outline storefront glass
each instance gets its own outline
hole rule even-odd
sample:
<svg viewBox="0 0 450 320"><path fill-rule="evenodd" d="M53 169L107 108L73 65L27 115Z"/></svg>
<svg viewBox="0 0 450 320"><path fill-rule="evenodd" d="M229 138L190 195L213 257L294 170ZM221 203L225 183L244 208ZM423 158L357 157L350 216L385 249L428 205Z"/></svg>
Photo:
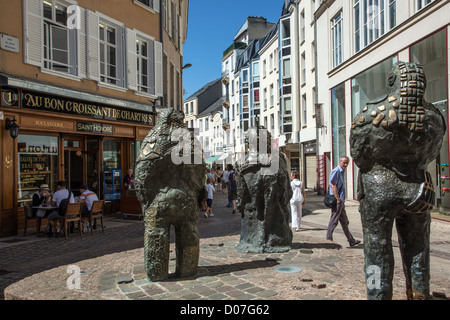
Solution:
<svg viewBox="0 0 450 320"><path fill-rule="evenodd" d="M131 158L130 160L131 168L134 170L136 166L136 160L140 152L141 146L142 141L132 141L130 145L131 148L130 153ZM201 136L200 138L202 138Z"/></svg>
<svg viewBox="0 0 450 320"><path fill-rule="evenodd" d="M18 143L18 198L19 204L24 201L30 200L35 192L38 191L41 184L47 184L51 190L55 190L58 174L58 137L54 136L48 136L28 135L20 134L17 139Z"/></svg>
<svg viewBox="0 0 450 320"><path fill-rule="evenodd" d="M332 146L333 160L332 164L333 168L338 165L340 157L346 155L346 143L345 136L346 138L345 125L345 86L346 85L342 84L335 87L331 90L331 97L332 119Z"/></svg>
<svg viewBox="0 0 450 320"><path fill-rule="evenodd" d="M100 193L100 183L101 179L100 175L99 142L99 138L88 138L87 141L87 185L90 191L94 191L98 196Z"/></svg>
<svg viewBox="0 0 450 320"><path fill-rule="evenodd" d="M366 104L386 94L387 86L387 76L392 67L397 61L397 56L393 56L385 60L352 78L352 119L363 109ZM353 198L357 199L357 181L359 169L354 163L353 165L353 181L354 191Z"/></svg>
<svg viewBox="0 0 450 320"><path fill-rule="evenodd" d="M410 52L411 62L417 62L422 64L427 80L427 85L425 93L425 100L434 104L441 112L448 122L448 102L447 91L448 85L447 72L448 68L447 63L447 53L446 42L447 34L445 29L432 35L411 47ZM444 137L440 155L435 163L434 161L428 166L428 170L432 175L436 193L437 205L442 205L439 210L450 209L450 181L448 149L448 128Z"/></svg>
<svg viewBox="0 0 450 320"><path fill-rule="evenodd" d="M121 187L122 181L122 172L121 170L122 166L121 151L121 140L112 140L104 139L103 142L103 154L104 180L104 191L105 199L108 200L115 201L120 200Z"/></svg>

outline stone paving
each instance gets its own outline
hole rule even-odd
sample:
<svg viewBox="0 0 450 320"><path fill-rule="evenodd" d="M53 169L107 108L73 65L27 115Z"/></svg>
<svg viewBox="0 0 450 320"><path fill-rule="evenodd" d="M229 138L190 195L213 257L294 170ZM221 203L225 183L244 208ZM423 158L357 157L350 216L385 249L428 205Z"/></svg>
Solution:
<svg viewBox="0 0 450 320"><path fill-rule="evenodd" d="M22 278L8 283L4 293L7 299L82 300L296 300L366 300L363 266L363 246L348 247L340 226L336 227L334 241L324 240L330 211L321 204L322 197L308 193L301 230L294 233L292 249L288 252L256 254L238 252L234 247L239 243L240 215L231 215L231 210L224 207L225 194L217 194L213 207L215 217L203 218L203 211L199 211L200 247L200 261L197 275L189 278L175 278L175 252L173 242L171 246L169 269L171 273L168 280L159 282L149 282L144 271L142 238L143 228L142 222L109 219L105 235L97 230L93 236L86 235L81 239L75 235L68 241L64 239L39 239L28 244L28 250L21 243L2 247L0 240L0 268L11 270L10 276L22 274ZM432 266L431 291L436 299L450 297L450 271L447 263L450 258L448 247L450 222L432 219ZM394 276L394 300L405 300L404 279L399 258L396 253L396 268ZM347 208L352 233L358 240L362 238L356 203L349 202ZM32 246L43 247L54 254L46 256L45 251L38 251L30 261ZM79 287L75 280L71 265L79 271ZM0 275L0 285L4 279L8 274Z"/></svg>

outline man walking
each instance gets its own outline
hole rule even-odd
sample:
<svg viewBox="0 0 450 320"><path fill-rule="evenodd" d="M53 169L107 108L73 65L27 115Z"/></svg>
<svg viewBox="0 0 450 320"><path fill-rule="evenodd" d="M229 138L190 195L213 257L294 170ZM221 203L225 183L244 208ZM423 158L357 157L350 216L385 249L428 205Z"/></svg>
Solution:
<svg viewBox="0 0 450 320"><path fill-rule="evenodd" d="M349 222L348 218L346 214L345 205L345 196L346 192L345 187L344 173L349 163L349 159L346 155L340 158L339 165L335 168L334 168L330 174L329 180L330 182L329 186L330 194L334 194L337 200L336 206L331 209L331 215L327 231L326 239L332 241L333 239L332 235L335 228L338 224L340 222L345 235L351 247L360 243L360 241L354 239L348 228Z"/></svg>

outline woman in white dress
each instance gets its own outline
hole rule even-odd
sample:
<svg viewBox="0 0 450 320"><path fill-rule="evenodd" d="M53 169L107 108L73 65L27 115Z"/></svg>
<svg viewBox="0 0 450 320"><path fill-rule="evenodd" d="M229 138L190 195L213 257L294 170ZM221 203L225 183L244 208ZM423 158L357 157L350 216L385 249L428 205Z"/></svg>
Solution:
<svg viewBox="0 0 450 320"><path fill-rule="evenodd" d="M290 201L291 211L292 223L292 227L295 231L299 231L302 215L302 207L305 203L306 199L305 194L305 189L303 183L299 179L299 172L295 170L291 172L291 186L293 193L293 195Z"/></svg>

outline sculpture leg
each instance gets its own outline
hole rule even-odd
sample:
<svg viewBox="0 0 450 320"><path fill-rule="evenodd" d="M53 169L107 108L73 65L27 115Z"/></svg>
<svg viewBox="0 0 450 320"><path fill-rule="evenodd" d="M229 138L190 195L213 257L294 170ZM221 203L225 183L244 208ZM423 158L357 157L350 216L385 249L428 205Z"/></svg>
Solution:
<svg viewBox="0 0 450 320"><path fill-rule="evenodd" d="M361 200L360 205L364 239L365 268L367 291L367 299L385 300L392 299L392 283L394 268L394 262L391 238L393 225L393 215L388 212L381 210L378 205L372 202L368 203L364 200Z"/></svg>
<svg viewBox="0 0 450 320"><path fill-rule="evenodd" d="M160 222L157 222L156 215L157 208L152 207L146 210L145 222L144 245L144 255L145 259L144 264L147 274L148 281L161 281L167 279L169 268L169 246L170 242L169 231L169 226Z"/></svg>
<svg viewBox="0 0 450 320"><path fill-rule="evenodd" d="M196 274L197 272L199 257L199 236L198 229L197 220L193 221L183 221L175 225L176 241L176 276L181 277L186 277L191 276Z"/></svg>
<svg viewBox="0 0 450 320"><path fill-rule="evenodd" d="M429 268L430 260L430 212L416 214L406 213L396 219L396 224L401 255L403 263L403 268L406 280L406 291L408 300L418 300L429 299L429 294L430 290L429 286L430 276Z"/></svg>

